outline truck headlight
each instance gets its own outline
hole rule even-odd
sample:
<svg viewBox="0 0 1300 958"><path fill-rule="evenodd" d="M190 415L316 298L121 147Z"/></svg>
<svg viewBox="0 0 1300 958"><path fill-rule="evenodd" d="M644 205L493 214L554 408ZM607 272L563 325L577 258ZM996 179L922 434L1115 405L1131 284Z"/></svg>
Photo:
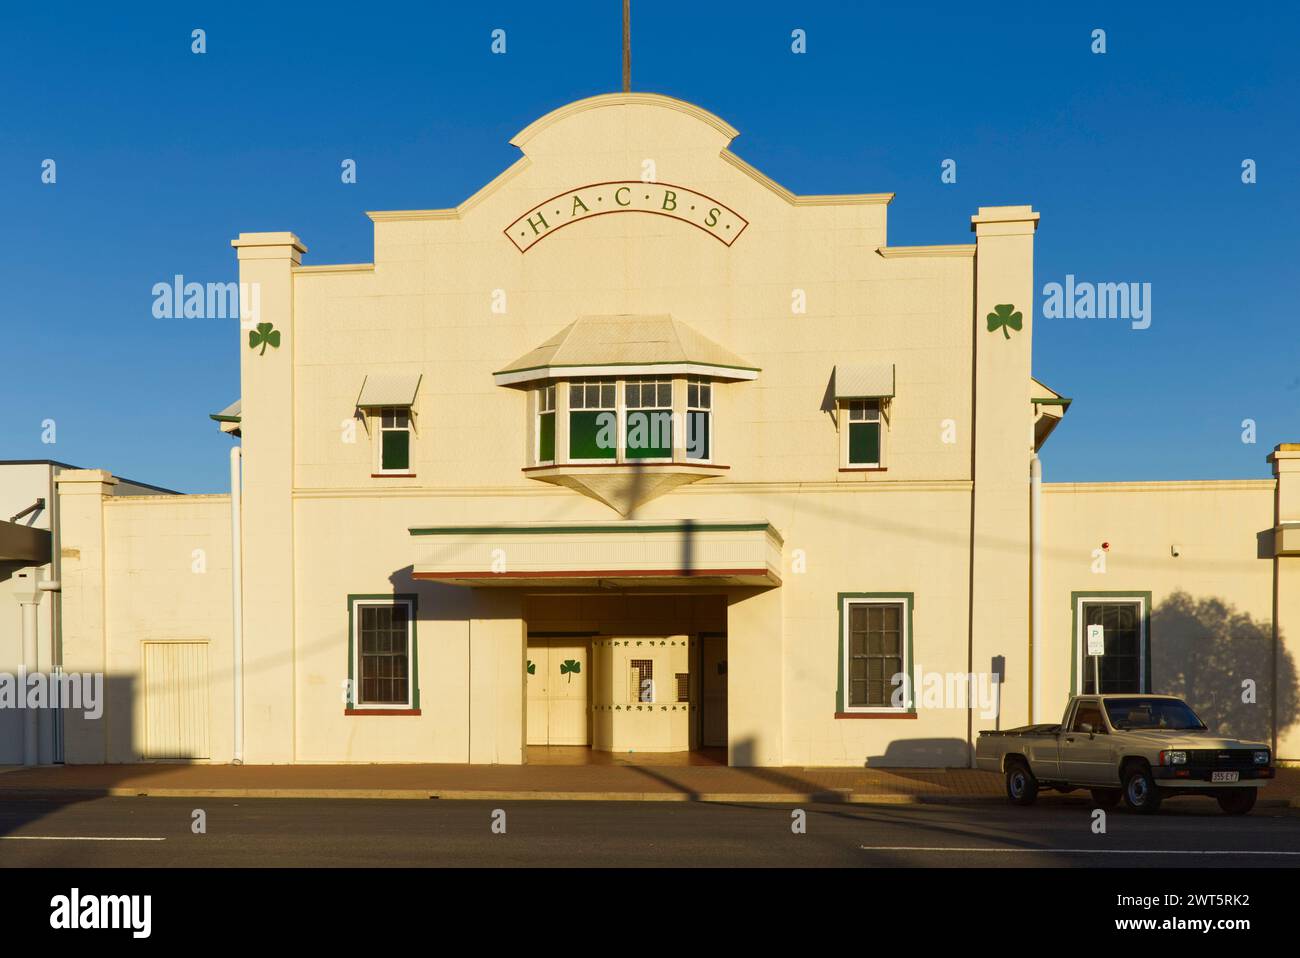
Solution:
<svg viewBox="0 0 1300 958"><path fill-rule="evenodd" d="M1256 765L1265 765L1269 764L1270 754L1267 750L1262 751L1255 751L1253 754L1253 760Z"/></svg>
<svg viewBox="0 0 1300 958"><path fill-rule="evenodd" d="M1164 751L1161 753L1164 765L1185 765L1187 762L1187 753L1184 751Z"/></svg>

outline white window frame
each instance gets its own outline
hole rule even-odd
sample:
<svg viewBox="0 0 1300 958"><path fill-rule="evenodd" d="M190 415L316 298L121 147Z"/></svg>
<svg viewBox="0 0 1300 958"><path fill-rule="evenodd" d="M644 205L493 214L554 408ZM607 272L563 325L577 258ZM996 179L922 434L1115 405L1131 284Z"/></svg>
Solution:
<svg viewBox="0 0 1300 958"><path fill-rule="evenodd" d="M673 400L674 386L673 377L633 376L619 380L621 404L621 411L619 425L619 462L652 464L674 462L673 455L674 444L677 440L675 433L675 405ZM659 388L667 384L669 392L669 403L667 410L670 432L669 455L665 457L631 457L627 455L626 440L631 413L649 410L662 413L665 407L657 404ZM656 406L628 406L626 392L630 385L641 385L654 384L656 395Z"/></svg>
<svg viewBox="0 0 1300 958"><path fill-rule="evenodd" d="M414 710L416 676L415 672L414 627L415 611L413 599L359 600L353 603L352 615L353 655L352 670L351 711L379 710ZM361 633L361 609L365 607L393 608L404 604L407 608L407 688L406 703L370 703L364 704L360 701L362 688L361 663L362 638Z"/></svg>
<svg viewBox="0 0 1300 958"><path fill-rule="evenodd" d="M713 411L714 382L706 377L687 377L686 382L686 396L684 434L682 438L684 461L691 463L711 464L716 446L715 423ZM708 447L709 455L705 457L692 458L689 453L690 447L689 443L691 418L694 413L705 413L707 420ZM690 401L690 391L692 387L697 387L697 403L693 406ZM702 399L698 398L703 396L706 389L708 390L708 402L705 406Z"/></svg>
<svg viewBox="0 0 1300 958"><path fill-rule="evenodd" d="M909 713L915 710L916 690L912 686L911 637L910 633L911 613L911 600L906 596L869 596L857 597L847 596L842 599L840 641L841 645L842 673L840 677L843 700L841 704L843 713L883 714ZM850 609L856 605L901 605L900 625L902 652L902 672L908 677L905 687L906 697L902 707L886 706L851 706L850 665Z"/></svg>
<svg viewBox="0 0 1300 958"><path fill-rule="evenodd" d="M1145 595L1112 595L1097 593L1077 595L1075 613L1076 633L1075 639L1076 651L1075 686L1074 695L1094 694L1100 694L1099 690L1093 693L1083 693L1086 680L1084 669L1092 666L1086 654L1086 627L1084 613L1084 604L1111 604L1134 603L1138 605L1139 643L1139 684L1141 689L1146 689L1148 685L1146 669L1148 654L1147 614L1146 599ZM1138 692L1130 694L1139 695L1148 693Z"/></svg>
<svg viewBox="0 0 1300 958"><path fill-rule="evenodd" d="M841 411L843 418L843 425L841 443L841 467L850 470L865 470L882 469L886 467L887 451L887 421L885 413L885 400L881 398L862 397L841 399ZM858 463L851 460L851 440L850 435L852 423L875 422L878 428L878 461L871 463ZM855 404L863 404L864 418L854 418Z"/></svg>
<svg viewBox="0 0 1300 958"><path fill-rule="evenodd" d="M554 381L534 389L535 397L533 459L534 465L553 465L558 461L560 440L558 402L558 385ZM553 447L551 459L541 459L541 428L542 416L548 413L553 416Z"/></svg>
<svg viewBox="0 0 1300 958"><path fill-rule="evenodd" d="M379 475L396 475L407 476L415 474L414 462L415 450L414 412L410 406L400 405L395 406L374 407L372 415L375 425L374 431L373 472ZM402 469L383 469L383 437L385 432L399 432L404 431L408 433L408 466ZM383 425L384 413L389 410L406 415L406 427Z"/></svg>
<svg viewBox="0 0 1300 958"><path fill-rule="evenodd" d="M622 415L622 380L605 377L585 377L568 381L569 401L567 413L571 418L566 431L567 447L564 451L566 456L564 462L578 464L614 464L622 461L623 450ZM571 414L576 411L611 412L615 418L616 440L615 456L607 458L572 458L572 435ZM614 388L614 404L611 408L603 405L596 407L585 406L575 408L573 404L573 391L575 386L585 386L589 384L598 384L602 386L612 383Z"/></svg>

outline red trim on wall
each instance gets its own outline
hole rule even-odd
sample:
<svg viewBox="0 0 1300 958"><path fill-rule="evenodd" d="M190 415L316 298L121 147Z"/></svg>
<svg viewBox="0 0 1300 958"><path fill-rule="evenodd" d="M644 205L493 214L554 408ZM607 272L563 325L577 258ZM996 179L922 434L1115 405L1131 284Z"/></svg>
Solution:
<svg viewBox="0 0 1300 958"><path fill-rule="evenodd" d="M768 569L721 569L675 570L654 569L650 570L604 569L600 570L529 571L494 573L486 571L432 572L413 572L412 578L433 580L472 578L476 579L495 578L507 579L514 578L601 578L605 579L635 577L697 577L720 576L765 576L769 574Z"/></svg>
<svg viewBox="0 0 1300 958"><path fill-rule="evenodd" d="M345 708L344 712L345 716L417 716L421 715L421 710L417 708L413 709L378 709L374 708L370 709L357 709Z"/></svg>
<svg viewBox="0 0 1300 958"><path fill-rule="evenodd" d="M915 712L838 712L833 716L837 719L917 719L919 715Z"/></svg>

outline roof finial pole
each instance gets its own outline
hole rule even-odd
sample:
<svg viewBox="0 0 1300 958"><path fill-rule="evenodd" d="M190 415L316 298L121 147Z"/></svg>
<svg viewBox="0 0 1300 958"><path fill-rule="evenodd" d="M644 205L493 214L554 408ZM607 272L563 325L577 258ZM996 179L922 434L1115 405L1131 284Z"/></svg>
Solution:
<svg viewBox="0 0 1300 958"><path fill-rule="evenodd" d="M630 92L631 84L630 22L630 0L623 0L623 56L622 87L624 93Z"/></svg>

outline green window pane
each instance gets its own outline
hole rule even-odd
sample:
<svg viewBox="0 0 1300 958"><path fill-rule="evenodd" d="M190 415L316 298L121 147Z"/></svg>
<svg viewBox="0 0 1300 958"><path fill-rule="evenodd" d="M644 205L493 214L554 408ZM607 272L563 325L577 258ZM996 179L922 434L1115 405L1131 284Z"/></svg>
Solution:
<svg viewBox="0 0 1300 958"><path fill-rule="evenodd" d="M403 430L383 431L382 436L381 464L383 470L405 470L410 468L410 435L408 431Z"/></svg>
<svg viewBox="0 0 1300 958"><path fill-rule="evenodd" d="M627 458L670 458L672 454L672 433L671 410L665 409L647 409L627 412L625 451Z"/></svg>
<svg viewBox="0 0 1300 958"><path fill-rule="evenodd" d="M874 465L879 463L880 444L879 423L864 422L866 423L851 423L849 427L849 461L851 465Z"/></svg>
<svg viewBox="0 0 1300 958"><path fill-rule="evenodd" d="M706 412L690 412L688 416L688 433L686 450L687 458L692 459L707 460L711 458L710 449L710 414Z"/></svg>
<svg viewBox="0 0 1300 958"><path fill-rule="evenodd" d="M570 459L614 459L616 455L616 433L612 427L614 414L610 412L584 411L570 413Z"/></svg>
<svg viewBox="0 0 1300 958"><path fill-rule="evenodd" d="M550 462L555 460L555 413L545 413L539 416L539 433L538 456L540 462Z"/></svg>

